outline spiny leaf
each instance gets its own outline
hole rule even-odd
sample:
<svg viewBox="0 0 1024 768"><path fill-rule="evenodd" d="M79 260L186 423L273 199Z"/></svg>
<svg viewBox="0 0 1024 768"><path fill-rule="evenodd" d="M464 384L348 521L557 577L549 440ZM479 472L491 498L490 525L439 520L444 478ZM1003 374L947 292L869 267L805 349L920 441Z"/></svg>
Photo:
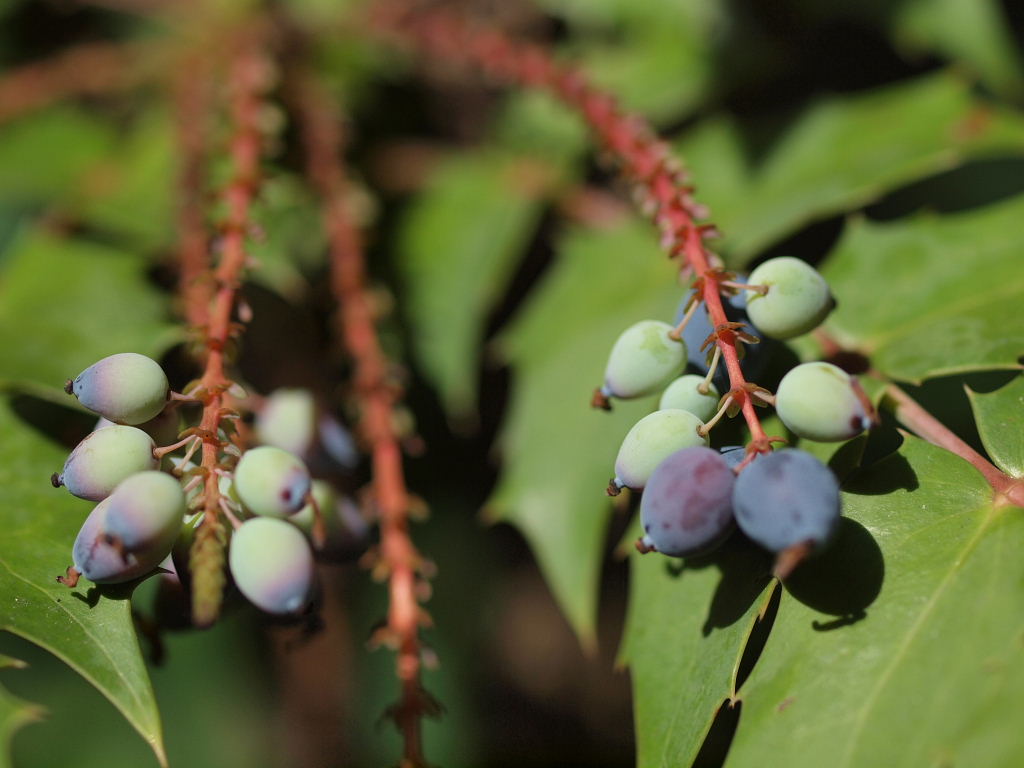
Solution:
<svg viewBox="0 0 1024 768"><path fill-rule="evenodd" d="M0 768L9 768L12 764L8 753L10 740L17 730L30 723L38 720L45 716L45 711L39 706L23 700L11 694L0 685ZM0 654L0 669L9 668L19 669L26 665L22 661Z"/></svg>
<svg viewBox="0 0 1024 768"><path fill-rule="evenodd" d="M741 265L767 246L812 221L865 205L893 188L951 168L970 159L1000 155L1024 156L1024 122L1019 115L979 101L970 91L968 85L946 72L848 97L818 102L797 118L756 167L748 164L738 127L724 119L704 124L678 144L678 150L697 180L699 200L711 207L713 219L725 235L720 246L732 264Z"/></svg>
<svg viewBox="0 0 1024 768"><path fill-rule="evenodd" d="M1009 383L993 392L983 393L967 390L980 436L986 450L993 462L1010 476L1018 478L1024 477L1024 376L1018 376Z"/></svg>
<svg viewBox="0 0 1024 768"><path fill-rule="evenodd" d="M528 539L551 588L584 644L593 642L596 593L609 506L604 493L620 442L633 423L648 412L652 402L616 402L612 414L592 410L588 404L594 387L601 385L610 348L623 329L644 318L669 318L682 290L674 284L674 267L658 251L654 236L645 225L636 222L603 232L573 232L559 244L559 260L511 328L500 340L501 351L513 366L515 383L510 411L499 442L506 469L488 506L495 517L515 524Z"/></svg>
<svg viewBox="0 0 1024 768"><path fill-rule="evenodd" d="M5 351L0 381L13 382L26 381L58 386L107 354L130 351L156 356L172 342L175 332L163 319L163 297L144 280L145 263L123 252L95 244L63 239L39 232L26 231L11 245L0 283L0 348Z"/></svg>
<svg viewBox="0 0 1024 768"><path fill-rule="evenodd" d="M1020 268L1019 244L1014 233L1024 213L1024 195L975 211L942 217L924 215L881 225L864 220L853 222L822 270L839 302L825 327L844 346L868 354L874 367L892 378L917 382L933 376L990 369L1020 369L1018 359L1024 347L1024 324L1014 321L1024 300L1024 272Z"/></svg>
<svg viewBox="0 0 1024 768"><path fill-rule="evenodd" d="M70 562L72 542L91 505L47 484L47 474L62 465L67 452L24 423L16 414L8 397L0 401L0 485L0 514L5 534L0 540L0 593L9 596L0 606L0 627L36 643L67 663L106 696L148 743L162 764L165 760L160 721L152 688L133 628L129 602L130 586L94 587L84 580L73 590L55 582Z"/></svg>
<svg viewBox="0 0 1024 768"><path fill-rule="evenodd" d="M767 646L740 693L745 703L728 759L731 767L763 766L767 754L778 765L817 767L956 765L1017 766L1024 751L1024 735L1013 715L1024 706L1024 576L1019 555L1024 545L1024 509L991 507L992 492L974 468L955 456L909 436L900 451L853 477L844 490L846 532L818 562L804 563L787 585Z"/></svg>

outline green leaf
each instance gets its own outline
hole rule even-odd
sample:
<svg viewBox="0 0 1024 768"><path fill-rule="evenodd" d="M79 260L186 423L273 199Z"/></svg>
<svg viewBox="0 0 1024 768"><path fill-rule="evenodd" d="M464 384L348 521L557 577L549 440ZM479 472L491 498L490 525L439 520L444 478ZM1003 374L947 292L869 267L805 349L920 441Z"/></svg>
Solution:
<svg viewBox="0 0 1024 768"><path fill-rule="evenodd" d="M654 554L642 556L634 552L631 561L629 610L622 657L629 665L633 684L638 766L689 766L697 755L720 703L733 695L738 666L757 615L767 605L770 562L766 554L740 536L733 536L713 559L682 561Z"/></svg>
<svg viewBox="0 0 1024 768"><path fill-rule="evenodd" d="M804 564L790 580L765 649L740 693L744 707L729 756L730 767L763 766L768 754L773 764L800 767L975 765L995 768L1017 766L1024 751L1024 735L1014 714L1024 707L1024 588L1019 554L1024 546L1024 516L1018 507L991 508L992 491L972 467L953 455L909 436L900 451L855 476L846 486L844 532L822 559Z"/></svg>
<svg viewBox="0 0 1024 768"><path fill-rule="evenodd" d="M1011 34L1011 28L998 3L993 0L914 0L902 4L892 20L897 41L910 50L936 51L965 65L978 75L993 91L1009 97L1018 97L1024 89L1024 71Z"/></svg>
<svg viewBox="0 0 1024 768"><path fill-rule="evenodd" d="M0 593L7 597L0 606L0 627L44 647L79 673L113 703L151 747L161 763L165 763L161 726L153 691L134 631L126 587L92 589L84 579L74 591L54 581L70 563L71 547L80 526L90 511L90 504L49 486L46 475L63 464L67 451L20 421L7 397L0 404L0 432L5 436L0 445L0 516L5 534L0 540Z"/></svg>
<svg viewBox="0 0 1024 768"><path fill-rule="evenodd" d="M113 128L83 111L70 107L62 106L26 116L0 128L0 200L23 200L27 198L37 202L53 198L68 200L76 194L77 184L85 172L102 157L111 152L116 143Z"/></svg>
<svg viewBox="0 0 1024 768"><path fill-rule="evenodd" d="M0 278L0 347L5 358L0 382L34 381L58 387L98 359L117 352L131 351L156 356L172 342L175 333L164 319L164 300L160 293L145 281L145 261L108 247L80 241L66 240L40 232L26 231L12 244Z"/></svg>
<svg viewBox="0 0 1024 768"><path fill-rule="evenodd" d="M116 148L90 166L77 186L72 211L85 222L99 229L124 237L132 246L148 251L174 246L173 234L174 204L171 196L176 192L177 170L173 155L177 150L171 123L161 110L151 110L145 114L120 137Z"/></svg>
<svg viewBox="0 0 1024 768"><path fill-rule="evenodd" d="M682 292L676 283L675 268L658 250L654 234L646 224L634 221L607 231L572 232L558 244L558 260L512 326L501 339L501 350L514 369L510 410L499 441L505 469L488 507L493 516L512 523L525 534L555 595L585 647L593 644L598 579L610 506L603 491L612 475L619 444L634 422L650 411L651 401L616 402L613 413L596 412L588 405L593 389L601 385L610 347L623 329L644 318L669 318Z"/></svg>
<svg viewBox="0 0 1024 768"><path fill-rule="evenodd" d="M825 327L844 347L868 354L874 367L891 378L916 382L934 376L990 369L1020 369L1018 359L1024 347L1024 324L1014 321L1024 300L1024 272L1020 268L1020 248L1016 234L1024 209L1024 196L971 212L945 216L924 215L880 225L863 219L853 222L821 270L839 301Z"/></svg>
<svg viewBox="0 0 1024 768"><path fill-rule="evenodd" d="M413 339L426 376L438 390L448 413L460 419L472 415L476 402L478 356L488 312L501 295L537 225L542 210L541 197L562 175L548 166L530 162L522 156L496 152L479 152L450 158L438 167L423 195L416 200L400 224L399 254L408 311L413 319Z"/></svg>
<svg viewBox="0 0 1024 768"><path fill-rule="evenodd" d="M1006 385L992 392L980 393L967 388L967 392L981 439L986 451L993 462L1008 475L1018 478L1024 477L1024 376L1019 376Z"/></svg>
<svg viewBox="0 0 1024 768"><path fill-rule="evenodd" d="M0 684L0 768L9 768L11 764L9 753L9 743L16 731L28 724L44 718L45 711L39 706L23 700L13 695ZM9 668L18 669L26 667L25 663L0 653L0 670Z"/></svg>
<svg viewBox="0 0 1024 768"><path fill-rule="evenodd" d="M540 4L551 12L561 14L578 33L570 38L574 56L596 84L616 94L626 106L659 121L685 114L705 96L714 71L714 50L717 34L727 22L716 4L695 0L609 0L605 2L570 0L542 0Z"/></svg>
<svg viewBox="0 0 1024 768"><path fill-rule="evenodd" d="M697 199L711 207L712 219L723 230L722 251L735 265L743 264L767 246L812 221L863 206L895 187L951 168L973 158L998 155L1024 156L1024 121L1017 114L981 103L962 80L943 73L845 98L822 100L796 119L756 167L750 167L737 125L722 118L703 125L676 146L698 184Z"/></svg>

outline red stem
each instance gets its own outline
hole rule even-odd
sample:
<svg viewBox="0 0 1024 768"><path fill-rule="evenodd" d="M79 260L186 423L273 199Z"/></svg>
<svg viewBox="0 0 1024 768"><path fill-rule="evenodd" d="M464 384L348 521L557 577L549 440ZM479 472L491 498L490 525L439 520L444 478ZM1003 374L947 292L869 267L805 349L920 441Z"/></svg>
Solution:
<svg viewBox="0 0 1024 768"><path fill-rule="evenodd" d="M727 325L719 284L722 275L713 266L703 240L718 233L710 226L696 223L709 215L706 209L695 202L684 171L666 143L657 138L652 128L639 116L621 110L614 97L590 85L579 70L557 63L544 48L511 40L496 30L476 27L456 15L443 11L406 12L403 4L379 3L372 19L377 27L435 57L456 60L508 84L545 89L583 117L605 151L614 159L622 176L640 191L644 209L650 209L652 220L661 233L661 246L673 257L683 256L703 286L703 297L728 371L732 396L741 409L752 435L750 450L770 451L769 439L760 423L739 362L737 333Z"/></svg>
<svg viewBox="0 0 1024 768"><path fill-rule="evenodd" d="M228 152L234 169L233 178L222 193L228 212L223 227L221 258L213 275L213 284L216 288L207 316L205 368L197 391L204 404L198 432L203 441L201 464L204 470L205 483L203 500L205 515L202 525L211 535L216 529L220 513L219 477L214 470L220 468L220 455L223 444L218 434L224 411L228 406L226 392L233 382L225 375L225 353L230 341L238 333L238 326L232 323L232 314L246 261L245 239L249 224L249 212L257 187L262 140L259 124L262 95L267 86L268 65L256 36L249 34L242 40L231 61L228 79L232 132ZM208 293L189 289L186 297L190 307L186 312L189 317L198 317L208 309L203 304ZM205 614L193 617L200 626L209 625L216 616Z"/></svg>
<svg viewBox="0 0 1024 768"><path fill-rule="evenodd" d="M354 383L362 414L360 428L372 452L372 488L380 526L380 563L389 575L389 603L385 639L397 648L397 672L402 688L400 701L389 710L403 735L403 767L416 768L427 765L422 750L422 716L434 712L436 705L421 686L422 652L418 629L427 620L416 596L422 575L422 560L409 535L409 500L404 477L401 450L392 415L400 393L389 380L389 366L378 341L372 304L366 288L365 261L359 234L351 218L346 200L347 183L342 169L340 119L331 109L332 97L308 77L297 79L294 89L307 156L307 174L322 199L323 222L330 239L332 289L338 304L337 323L344 346L354 362Z"/></svg>

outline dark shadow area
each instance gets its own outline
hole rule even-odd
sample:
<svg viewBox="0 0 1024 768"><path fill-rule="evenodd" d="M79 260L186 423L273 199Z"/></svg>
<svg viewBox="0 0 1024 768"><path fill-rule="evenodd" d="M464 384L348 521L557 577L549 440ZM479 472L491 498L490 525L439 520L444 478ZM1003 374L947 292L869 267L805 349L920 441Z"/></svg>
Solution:
<svg viewBox="0 0 1024 768"><path fill-rule="evenodd" d="M897 490L914 491L920 486L915 472L906 458L898 453L894 453L870 466L853 473L843 485L844 491L860 495L884 495Z"/></svg>
<svg viewBox="0 0 1024 768"><path fill-rule="evenodd" d="M852 519L840 518L837 534L826 550L802 563L785 582L784 587L791 596L816 611L841 618L841 622L815 623L815 628L822 631L847 625L866 617L866 610L880 594L885 574L884 558L878 545L867 529Z"/></svg>
<svg viewBox="0 0 1024 768"><path fill-rule="evenodd" d="M834 354L824 358L825 361L837 366L851 375L856 375L865 373L870 370L871 364L869 358L858 352L852 351L840 350Z"/></svg>
<svg viewBox="0 0 1024 768"><path fill-rule="evenodd" d="M725 699L716 712L714 719L697 755L690 768L719 768L724 765L730 747L736 731L741 714L742 706L742 701Z"/></svg>
<svg viewBox="0 0 1024 768"><path fill-rule="evenodd" d="M713 595L702 630L704 636L710 635L713 630L730 626L742 618L762 593L770 580L771 558L765 551L758 547L737 530L715 555L712 561L722 575Z"/></svg>
<svg viewBox="0 0 1024 768"><path fill-rule="evenodd" d="M1024 192L1024 160L1016 156L977 160L955 169L920 180L892 192L876 203L867 207L865 211L870 218L881 221L896 219L922 211L944 214L960 212L993 204Z"/></svg>
<svg viewBox="0 0 1024 768"><path fill-rule="evenodd" d="M840 445L827 462L829 467L841 483L861 464L868 439L867 434L862 434Z"/></svg>
<svg viewBox="0 0 1024 768"><path fill-rule="evenodd" d="M808 223L797 228L796 232L773 244L759 254L757 258L746 266L748 270L752 270L768 259L784 256L794 256L814 265L820 264L837 243L842 235L846 220L846 216L833 216Z"/></svg>
<svg viewBox="0 0 1024 768"><path fill-rule="evenodd" d="M897 452L904 441L904 437L899 431L895 420L890 411L884 410L879 412L880 424L872 428L867 434L867 440L860 464L863 469L869 467Z"/></svg>
<svg viewBox="0 0 1024 768"><path fill-rule="evenodd" d="M983 455L987 455L976 426L965 386L977 392L989 392L999 389L1018 375L1018 371L994 371L975 374L951 376L931 379L918 386L907 384L900 385L914 400L978 452Z"/></svg>
<svg viewBox="0 0 1024 768"><path fill-rule="evenodd" d="M778 612L781 599L782 590L777 584L773 586L771 595L762 615L757 618L744 646L743 652L736 672L735 690L739 691L759 658L766 644Z"/></svg>
<svg viewBox="0 0 1024 768"><path fill-rule="evenodd" d="M25 393L15 393L10 398L11 409L17 417L34 429L44 434L50 439L71 450L94 428L99 417L73 408L60 405L55 402Z"/></svg>

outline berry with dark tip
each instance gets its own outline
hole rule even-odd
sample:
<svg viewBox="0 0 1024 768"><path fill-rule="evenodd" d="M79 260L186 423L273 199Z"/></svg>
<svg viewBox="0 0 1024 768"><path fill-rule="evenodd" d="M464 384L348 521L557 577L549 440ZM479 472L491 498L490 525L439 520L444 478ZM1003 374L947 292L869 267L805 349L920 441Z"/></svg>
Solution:
<svg viewBox="0 0 1024 768"><path fill-rule="evenodd" d="M138 428L127 426L115 425L96 430L85 437L68 457L60 474L53 477L52 481L55 486L65 486L72 494L81 498L98 501L107 497L119 483L137 472L156 469L159 463L153 454L155 444L150 436Z"/></svg>
<svg viewBox="0 0 1024 768"><path fill-rule="evenodd" d="M233 478L233 493L250 512L256 515L275 517L284 517L295 513L304 506L311 482L308 470L302 460L285 450L271 446L261 446L245 452L236 467Z"/></svg>
<svg viewBox="0 0 1024 768"><path fill-rule="evenodd" d="M86 369L64 386L67 392L76 396L83 406L117 424L137 425L154 418L163 410L168 400L170 389L166 375L158 363L144 355L133 353L120 353L104 358Z"/></svg>

